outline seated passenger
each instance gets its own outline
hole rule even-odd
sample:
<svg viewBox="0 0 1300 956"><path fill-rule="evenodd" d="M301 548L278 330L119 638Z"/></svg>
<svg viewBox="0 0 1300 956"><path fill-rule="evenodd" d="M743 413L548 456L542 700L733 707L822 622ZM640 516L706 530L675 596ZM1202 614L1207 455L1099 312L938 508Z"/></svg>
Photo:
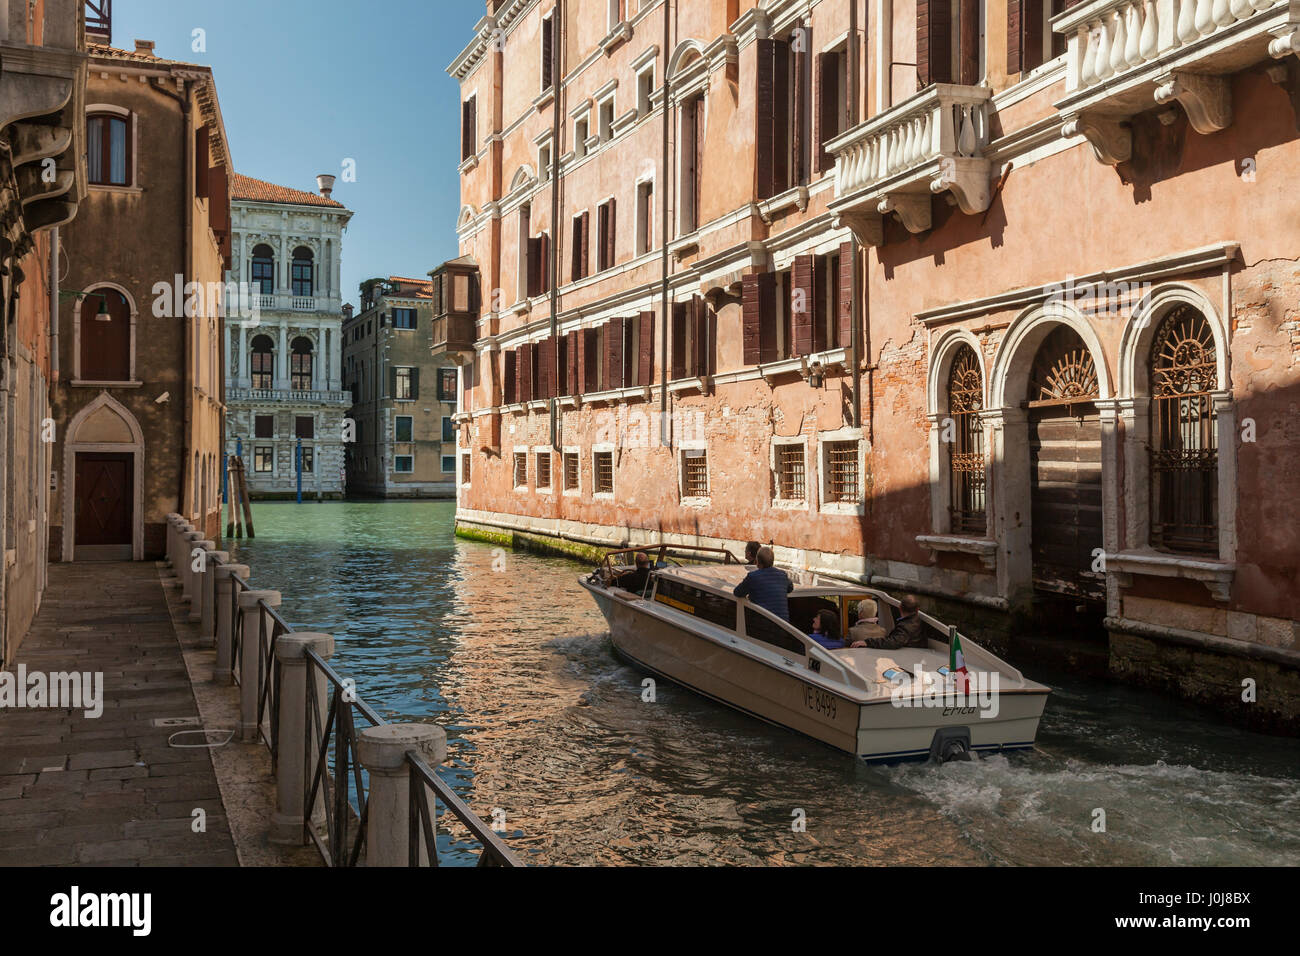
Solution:
<svg viewBox="0 0 1300 956"><path fill-rule="evenodd" d="M650 566L650 560L647 554L643 552L637 552L635 556L635 570L624 571L616 577L613 582L615 586L640 594L644 592L649 581L651 571Z"/></svg>
<svg viewBox="0 0 1300 956"><path fill-rule="evenodd" d="M885 649L897 649L907 647L924 648L928 646L924 631L924 625L919 614L919 602L915 596L908 594L900 600L900 615L894 628L884 638L876 639L856 640L851 646L856 647L869 647Z"/></svg>
<svg viewBox="0 0 1300 956"><path fill-rule="evenodd" d="M840 649L846 646L845 642L839 637L839 622L837 613L824 609L817 612L813 620L811 638L826 649Z"/></svg>
<svg viewBox="0 0 1300 956"><path fill-rule="evenodd" d="M751 541L746 544L745 551L745 556L744 563L751 566L756 565L756 557L761 545L756 541Z"/></svg>
<svg viewBox="0 0 1300 956"><path fill-rule="evenodd" d="M851 645L860 641L866 642L885 638L887 633L879 623L877 602L873 599L866 598L858 602L855 612L857 622L849 629L847 637ZM860 646L870 646L864 643Z"/></svg>
<svg viewBox="0 0 1300 956"><path fill-rule="evenodd" d="M774 553L770 547L760 547L755 556L756 566L736 587L733 592L736 597L748 597L752 603L767 610L782 620L789 622L788 594L793 590L793 584L784 571L773 567Z"/></svg>

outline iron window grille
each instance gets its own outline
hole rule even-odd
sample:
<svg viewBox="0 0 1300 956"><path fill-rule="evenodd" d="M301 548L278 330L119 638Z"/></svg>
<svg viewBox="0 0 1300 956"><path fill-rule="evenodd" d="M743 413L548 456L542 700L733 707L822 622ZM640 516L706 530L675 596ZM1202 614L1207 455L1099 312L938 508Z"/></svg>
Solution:
<svg viewBox="0 0 1300 956"><path fill-rule="evenodd" d="M827 443L827 452L826 494L828 502L841 503L857 503L860 499L860 486L858 460L858 444L854 441L837 441Z"/></svg>
<svg viewBox="0 0 1300 956"><path fill-rule="evenodd" d="M949 377L949 413L951 424L945 422L944 427L953 429L949 434L950 496L949 510L952 532L984 534L987 530L985 460L983 433L979 414L982 409L982 378L977 354L970 346L962 345L954 358Z"/></svg>

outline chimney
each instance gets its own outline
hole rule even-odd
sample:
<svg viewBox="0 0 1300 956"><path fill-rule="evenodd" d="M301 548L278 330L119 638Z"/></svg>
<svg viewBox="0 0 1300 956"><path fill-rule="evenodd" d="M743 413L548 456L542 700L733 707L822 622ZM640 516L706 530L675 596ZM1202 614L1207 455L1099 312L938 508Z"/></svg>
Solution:
<svg viewBox="0 0 1300 956"><path fill-rule="evenodd" d="M344 321L350 320L353 317L354 309L353 305L349 303L342 306L342 310Z"/></svg>
<svg viewBox="0 0 1300 956"><path fill-rule="evenodd" d="M328 199L331 198L333 188L336 178L334 175L326 174L319 174L316 178L320 194L324 198Z"/></svg>
<svg viewBox="0 0 1300 956"><path fill-rule="evenodd" d="M156 57L154 41L137 39L135 41L135 53L141 55L152 57Z"/></svg>

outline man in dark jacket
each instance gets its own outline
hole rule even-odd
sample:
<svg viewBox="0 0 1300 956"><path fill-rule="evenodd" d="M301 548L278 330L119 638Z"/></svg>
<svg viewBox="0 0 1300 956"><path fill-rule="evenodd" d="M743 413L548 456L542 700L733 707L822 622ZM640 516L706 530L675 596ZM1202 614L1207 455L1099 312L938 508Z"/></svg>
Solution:
<svg viewBox="0 0 1300 956"><path fill-rule="evenodd" d="M786 573L773 567L774 553L770 547L761 547L756 554L756 569L749 572L746 576L735 588L733 592L736 597L748 597L751 602L767 610L782 620L789 621L788 595L793 589L793 585Z"/></svg>
<svg viewBox="0 0 1300 956"><path fill-rule="evenodd" d="M649 556L644 552L636 552L635 557L635 569L624 572L615 579L614 584L619 587L638 594L643 594L649 581L651 572Z"/></svg>
<svg viewBox="0 0 1300 956"><path fill-rule="evenodd" d="M924 631L924 624L919 615L919 603L916 597L909 594L900 599L900 615L893 629L884 638L855 640L851 647L869 647L881 649L897 649L906 647L927 648L927 641Z"/></svg>

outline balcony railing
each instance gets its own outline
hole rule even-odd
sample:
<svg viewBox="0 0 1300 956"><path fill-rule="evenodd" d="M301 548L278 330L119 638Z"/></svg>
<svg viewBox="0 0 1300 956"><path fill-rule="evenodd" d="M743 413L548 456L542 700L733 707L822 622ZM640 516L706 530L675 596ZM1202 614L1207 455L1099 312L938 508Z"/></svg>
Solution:
<svg viewBox="0 0 1300 956"><path fill-rule="evenodd" d="M300 311L307 312L316 310L316 299L313 297L292 296L290 306L292 311Z"/></svg>
<svg viewBox="0 0 1300 956"><path fill-rule="evenodd" d="M1131 138L1123 120L1161 104L1181 103L1194 130L1208 134L1224 128L1231 122L1231 98L1227 76L1270 57L1300 51L1292 38L1300 36L1300 14L1292 13L1292 0L1095 0L1074 6L1052 20L1052 29L1067 38L1066 97L1055 104L1064 116L1064 134L1082 134L1089 140L1101 161L1113 164L1130 158Z"/></svg>
<svg viewBox="0 0 1300 956"><path fill-rule="evenodd" d="M963 211L969 214L984 211L990 202L989 161L982 156L988 141L988 106L991 89L951 84L936 84L831 141L827 147L836 159L835 197L830 208L852 226L864 243L879 244L881 216L894 212L912 233L931 228L930 195L950 191Z"/></svg>
<svg viewBox="0 0 1300 956"><path fill-rule="evenodd" d="M352 403L352 396L350 391L273 389L230 387L226 390L228 401L271 402L297 404L328 403Z"/></svg>

